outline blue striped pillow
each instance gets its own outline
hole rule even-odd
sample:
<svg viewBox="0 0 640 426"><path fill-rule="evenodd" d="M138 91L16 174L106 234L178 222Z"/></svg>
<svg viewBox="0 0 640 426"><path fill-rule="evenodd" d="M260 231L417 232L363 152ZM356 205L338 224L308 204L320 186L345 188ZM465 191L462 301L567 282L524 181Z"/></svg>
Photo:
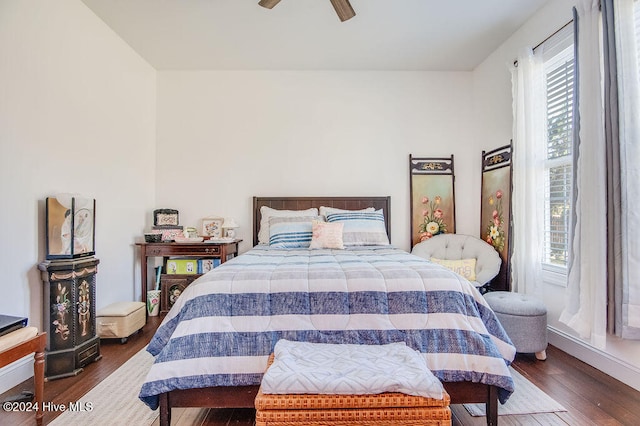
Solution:
<svg viewBox="0 0 640 426"><path fill-rule="evenodd" d="M343 241L345 246L390 245L386 229L384 217L382 210L378 210L371 212L358 211L348 212L341 212L331 213L327 215L327 222L344 222L343 235Z"/></svg>
<svg viewBox="0 0 640 426"><path fill-rule="evenodd" d="M273 217L269 218L269 246L275 248L308 248L312 239L312 224L313 220L319 220L319 216L304 216L302 217Z"/></svg>

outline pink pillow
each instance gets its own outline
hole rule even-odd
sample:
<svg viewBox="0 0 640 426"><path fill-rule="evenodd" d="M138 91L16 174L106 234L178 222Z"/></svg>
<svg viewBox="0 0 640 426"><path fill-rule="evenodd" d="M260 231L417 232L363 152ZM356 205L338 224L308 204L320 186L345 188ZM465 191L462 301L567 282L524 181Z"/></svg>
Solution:
<svg viewBox="0 0 640 426"><path fill-rule="evenodd" d="M339 222L331 223L317 221L312 221L312 239L309 248L314 249L319 249L323 248L330 249L344 249L344 246L342 236L344 223Z"/></svg>

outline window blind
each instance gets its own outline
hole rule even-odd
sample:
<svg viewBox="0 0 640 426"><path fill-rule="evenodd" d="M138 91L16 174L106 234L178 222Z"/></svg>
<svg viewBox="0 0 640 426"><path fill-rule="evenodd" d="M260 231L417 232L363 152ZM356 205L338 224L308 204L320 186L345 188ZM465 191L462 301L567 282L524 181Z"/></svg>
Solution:
<svg viewBox="0 0 640 426"><path fill-rule="evenodd" d="M567 26L542 45L546 80L546 124L547 134L545 150L546 154L545 169L545 217L543 265L564 269L567 264L569 231L571 212L572 172L573 110L575 63L573 53L573 35L572 26Z"/></svg>

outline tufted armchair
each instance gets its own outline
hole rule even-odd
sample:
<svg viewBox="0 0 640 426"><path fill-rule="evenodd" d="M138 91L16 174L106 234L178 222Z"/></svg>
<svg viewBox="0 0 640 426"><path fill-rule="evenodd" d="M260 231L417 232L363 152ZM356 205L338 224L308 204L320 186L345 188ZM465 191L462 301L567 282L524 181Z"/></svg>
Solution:
<svg viewBox="0 0 640 426"><path fill-rule="evenodd" d="M495 249L490 245L484 241L472 236L460 234L439 234L414 246L411 253L426 259L436 258L449 260L476 259L476 281L471 283L477 287L481 287L487 284L499 273L501 264L501 258Z"/></svg>

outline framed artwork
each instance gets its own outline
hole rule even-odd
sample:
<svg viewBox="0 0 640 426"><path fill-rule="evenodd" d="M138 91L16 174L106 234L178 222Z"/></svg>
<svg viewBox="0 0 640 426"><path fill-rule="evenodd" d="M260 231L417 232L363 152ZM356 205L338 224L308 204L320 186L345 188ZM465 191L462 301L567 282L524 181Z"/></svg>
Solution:
<svg viewBox="0 0 640 426"><path fill-rule="evenodd" d="M202 236L208 236L214 238L222 238L222 226L224 222L224 218L203 218L202 221Z"/></svg>
<svg viewBox="0 0 640 426"><path fill-rule="evenodd" d="M95 255L95 199L62 195L55 197L47 197L46 202L46 259L67 259Z"/></svg>
<svg viewBox="0 0 640 426"><path fill-rule="evenodd" d="M454 176L454 156L452 155L448 158L418 158L410 155L409 161L410 169L411 215L411 238L412 246L441 233L455 233L455 205Z"/></svg>
<svg viewBox="0 0 640 426"><path fill-rule="evenodd" d="M178 210L170 209L155 209L154 212L154 228L170 227L174 227L178 226L179 222Z"/></svg>
<svg viewBox="0 0 640 426"><path fill-rule="evenodd" d="M512 176L512 145L510 144L488 152L483 151L482 156L481 224L480 237L495 248L503 261L498 276L491 281L490 286L491 290L502 290L509 291L511 287L510 272L511 240L512 229L511 208Z"/></svg>

